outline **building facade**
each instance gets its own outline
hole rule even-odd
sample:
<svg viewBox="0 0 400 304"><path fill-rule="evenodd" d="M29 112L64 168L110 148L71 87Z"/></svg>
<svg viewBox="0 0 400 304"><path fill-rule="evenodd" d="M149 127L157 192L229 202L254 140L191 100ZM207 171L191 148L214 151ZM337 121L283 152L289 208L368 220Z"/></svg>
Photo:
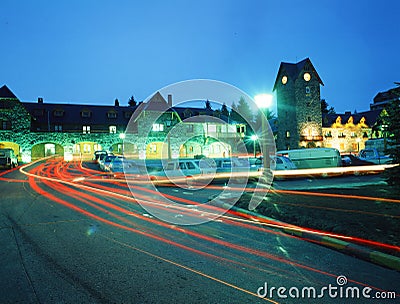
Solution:
<svg viewBox="0 0 400 304"><path fill-rule="evenodd" d="M168 102L158 92L147 102L132 106L120 106L118 100L111 106L47 103L40 97L37 102L21 102L7 86L2 86L0 90L0 147L9 147L13 149L20 161L27 162L43 157L57 154L62 156L66 159L78 158L91 159L95 150L106 150L116 153L123 154L131 158L150 159L193 157L200 155L215 157L226 157L236 153L244 135L245 129L243 125L234 123L229 123L219 118L211 116L186 113L184 119L180 116L181 110L172 108L172 96L168 96Z"/></svg>
<svg viewBox="0 0 400 304"><path fill-rule="evenodd" d="M308 58L294 64L282 62L280 65L273 89L276 93L277 99L278 128L277 141L276 145L278 150L282 150L295 149L301 147L319 147L323 146L322 126L322 120L320 100L320 87L323 83L316 70Z"/></svg>

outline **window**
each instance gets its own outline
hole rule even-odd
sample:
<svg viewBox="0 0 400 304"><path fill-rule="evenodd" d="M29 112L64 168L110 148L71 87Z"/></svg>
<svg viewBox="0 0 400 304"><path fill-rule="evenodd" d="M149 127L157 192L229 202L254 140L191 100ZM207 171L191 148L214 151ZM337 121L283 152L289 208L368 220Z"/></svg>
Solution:
<svg viewBox="0 0 400 304"><path fill-rule="evenodd" d="M356 138L357 136L355 132L351 132L351 138Z"/></svg>
<svg viewBox="0 0 400 304"><path fill-rule="evenodd" d="M307 118L308 123L309 122L311 122L311 117L309 115Z"/></svg>
<svg viewBox="0 0 400 304"><path fill-rule="evenodd" d="M156 153L157 151L157 145L155 144L151 144L150 147L150 153Z"/></svg>
<svg viewBox="0 0 400 304"><path fill-rule="evenodd" d="M1 122L1 130L11 130L11 122L9 121L4 120L2 121Z"/></svg>
<svg viewBox="0 0 400 304"><path fill-rule="evenodd" d="M90 153L91 151L91 145L89 144L84 144L84 150L83 148L84 151L82 152L86 153Z"/></svg>
<svg viewBox="0 0 400 304"><path fill-rule="evenodd" d="M107 113L107 117L110 118L117 118L117 113L113 111L111 111Z"/></svg>
<svg viewBox="0 0 400 304"><path fill-rule="evenodd" d="M194 125L193 124L189 124L187 128L187 129L189 133L193 133L194 131Z"/></svg>
<svg viewBox="0 0 400 304"><path fill-rule="evenodd" d="M215 134L216 130L216 125L212 124L209 124L208 127L208 132L214 132Z"/></svg>
<svg viewBox="0 0 400 304"><path fill-rule="evenodd" d="M164 125L162 124L153 124L152 127L152 131L158 132L160 131L164 131Z"/></svg>
<svg viewBox="0 0 400 304"><path fill-rule="evenodd" d="M129 119L131 117L132 113L133 112L124 112L124 117Z"/></svg>
<svg viewBox="0 0 400 304"><path fill-rule="evenodd" d="M62 110L55 110L53 113L54 116L57 117L63 117L64 113L64 111Z"/></svg>
<svg viewBox="0 0 400 304"><path fill-rule="evenodd" d="M290 138L290 132L288 129L286 132L286 138Z"/></svg>
<svg viewBox="0 0 400 304"><path fill-rule="evenodd" d="M62 125L55 125L54 128L55 132L62 132Z"/></svg>
<svg viewBox="0 0 400 304"><path fill-rule="evenodd" d="M83 134L90 134L90 126L83 126L82 131L83 129Z"/></svg>
<svg viewBox="0 0 400 304"><path fill-rule="evenodd" d="M36 109L33 111L33 115L36 116L43 116L44 114L44 110L42 109Z"/></svg>
<svg viewBox="0 0 400 304"><path fill-rule="evenodd" d="M81 117L86 118L90 118L91 116L91 111L85 110L81 112Z"/></svg>
<svg viewBox="0 0 400 304"><path fill-rule="evenodd" d="M109 126L109 133L114 134L117 132L117 127L115 126Z"/></svg>
<svg viewBox="0 0 400 304"><path fill-rule="evenodd" d="M245 133L245 126L237 126L237 133Z"/></svg>
<svg viewBox="0 0 400 304"><path fill-rule="evenodd" d="M306 94L310 94L310 87L308 86L305 87L305 92Z"/></svg>

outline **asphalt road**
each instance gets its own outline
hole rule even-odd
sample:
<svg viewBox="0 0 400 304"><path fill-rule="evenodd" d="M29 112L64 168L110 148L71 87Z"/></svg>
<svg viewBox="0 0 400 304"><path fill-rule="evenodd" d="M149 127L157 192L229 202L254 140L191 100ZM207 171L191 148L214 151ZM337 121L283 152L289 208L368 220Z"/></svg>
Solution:
<svg viewBox="0 0 400 304"><path fill-rule="evenodd" d="M351 287L360 289L372 288L368 294L372 297L383 291L395 291L399 297L399 273L284 234L255 222L247 222L230 215L199 225L176 225L161 221L137 204L124 183L94 179L95 172L83 169L76 164L63 164L55 162L49 163L25 170L44 178L28 177L17 171L0 176L0 303L256 303L260 302L289 303L380 303L377 299L346 299L338 293L335 299L327 293L329 284L339 292L340 288ZM164 187L165 191L194 202L210 194L204 193ZM137 186L135 194L151 204L159 202L159 194ZM306 295L302 299L301 292L304 287L315 288L317 297L323 292L323 298L311 300ZM206 215L179 210L179 216L188 218ZM338 285L337 276L345 276L348 281L346 285ZM285 287L287 292L279 291L288 298L280 298L277 293L278 287ZM300 291L299 299L292 297L288 291L290 287L294 296L296 289ZM265 292L265 282L269 293L262 299L256 294ZM381 303L395 303L396 300L385 299ZM72 182L83 175L87 180Z"/></svg>

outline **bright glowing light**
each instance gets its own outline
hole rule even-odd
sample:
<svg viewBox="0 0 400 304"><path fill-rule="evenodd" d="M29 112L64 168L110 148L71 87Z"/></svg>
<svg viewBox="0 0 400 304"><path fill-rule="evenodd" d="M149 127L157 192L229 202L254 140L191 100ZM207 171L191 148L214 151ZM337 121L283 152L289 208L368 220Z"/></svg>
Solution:
<svg viewBox="0 0 400 304"><path fill-rule="evenodd" d="M264 108L268 108L272 105L272 101L273 97L271 94L259 94L255 96L254 99L255 102L258 107L258 108L262 109Z"/></svg>
<svg viewBox="0 0 400 304"><path fill-rule="evenodd" d="M258 136L256 135L252 135L251 138L252 141L256 141L258 138Z"/></svg>
<svg viewBox="0 0 400 304"><path fill-rule="evenodd" d="M124 138L125 140L125 133L120 133L119 136L119 138L123 140Z"/></svg>
<svg viewBox="0 0 400 304"><path fill-rule="evenodd" d="M85 180L85 177L78 177L74 179L73 182L76 182Z"/></svg>

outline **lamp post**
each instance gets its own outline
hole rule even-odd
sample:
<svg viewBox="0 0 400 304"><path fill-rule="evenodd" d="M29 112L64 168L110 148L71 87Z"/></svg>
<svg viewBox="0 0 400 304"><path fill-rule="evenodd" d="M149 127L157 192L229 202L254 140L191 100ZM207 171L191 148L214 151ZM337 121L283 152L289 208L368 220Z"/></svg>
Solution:
<svg viewBox="0 0 400 304"><path fill-rule="evenodd" d="M258 138L258 136L254 134L254 135L251 136L251 140L253 141L253 146L254 158L256 158L256 141Z"/></svg>
<svg viewBox="0 0 400 304"><path fill-rule="evenodd" d="M360 150L360 145L361 139L360 138L356 138L357 146L357 154Z"/></svg>
<svg viewBox="0 0 400 304"><path fill-rule="evenodd" d="M262 124L261 129L261 139L260 143L262 143L263 161L264 173L268 169L270 169L270 159L268 146L267 141L267 137L266 122L267 118L262 116L261 115L261 120ZM272 104L272 100L273 96L270 94L259 94L254 97L254 100L257 106L265 117L263 109L269 108Z"/></svg>
<svg viewBox="0 0 400 304"><path fill-rule="evenodd" d="M125 133L121 133L120 132L119 137L122 141L122 156L124 156L124 145Z"/></svg>

